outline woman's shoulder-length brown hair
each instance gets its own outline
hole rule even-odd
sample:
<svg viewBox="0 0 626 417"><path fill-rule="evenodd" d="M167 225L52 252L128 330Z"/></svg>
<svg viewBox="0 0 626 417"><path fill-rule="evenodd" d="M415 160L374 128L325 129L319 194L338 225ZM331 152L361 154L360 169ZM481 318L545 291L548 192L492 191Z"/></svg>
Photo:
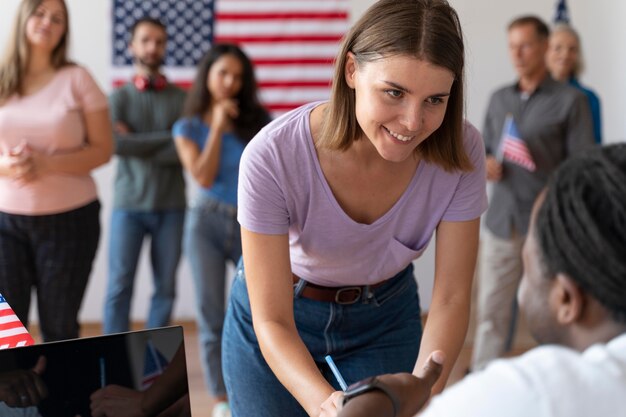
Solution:
<svg viewBox="0 0 626 417"><path fill-rule="evenodd" d="M11 35L4 51L3 57L0 63L0 103L1 103L15 93L21 94L24 73L27 67L30 56L30 48L26 36L26 24L29 19L43 2L43 0L22 0L14 20ZM70 28L69 13L65 0L59 0L64 8L66 24L65 32L52 52L50 60L53 67L56 69L69 65L75 65L68 58L69 32Z"/></svg>
<svg viewBox="0 0 626 417"><path fill-rule="evenodd" d="M346 150L364 134L356 121L354 92L346 83L344 72L348 53L353 52L360 64L395 55L408 55L450 70L455 77L451 90L445 115L441 126L426 140L419 145L416 151L424 161L437 164L447 171L459 170L470 171L473 167L463 145L464 87L464 47L461 26L455 10L444 0L380 0L369 8L344 37L336 60L331 95L318 144L329 149Z"/></svg>

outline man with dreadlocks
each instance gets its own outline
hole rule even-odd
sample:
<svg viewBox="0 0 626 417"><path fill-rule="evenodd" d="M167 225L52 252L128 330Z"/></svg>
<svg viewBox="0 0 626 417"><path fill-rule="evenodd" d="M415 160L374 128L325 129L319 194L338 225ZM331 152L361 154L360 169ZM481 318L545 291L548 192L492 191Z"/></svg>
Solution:
<svg viewBox="0 0 626 417"><path fill-rule="evenodd" d="M523 251L524 274L518 293L519 304L530 329L537 341L544 344L516 358L493 361L485 370L473 373L432 400L420 417L447 416L481 416L534 417L623 416L626 412L626 271L626 143L595 149L583 155L569 159L556 171L534 205L529 232ZM410 416L418 409L440 371L440 364L430 361L422 379L409 374L379 375L367 395L359 395L349 399L339 415L343 417L392 416ZM440 352L434 355L441 364Z"/></svg>

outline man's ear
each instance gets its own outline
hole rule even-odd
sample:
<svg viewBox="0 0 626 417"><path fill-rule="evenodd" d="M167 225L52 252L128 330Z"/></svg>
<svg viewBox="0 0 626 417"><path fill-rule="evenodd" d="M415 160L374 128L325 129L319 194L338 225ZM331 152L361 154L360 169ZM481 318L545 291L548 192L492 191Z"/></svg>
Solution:
<svg viewBox="0 0 626 417"><path fill-rule="evenodd" d="M559 323L565 325L571 324L579 320L583 313L585 302L584 294L580 287L567 275L563 273L558 273L555 278L555 282L551 291L551 296L556 314L556 318Z"/></svg>
<svg viewBox="0 0 626 417"><path fill-rule="evenodd" d="M345 78L347 85L354 90L355 86L354 79L357 69L357 64L355 55L351 52L348 52L346 58L346 62L344 70Z"/></svg>

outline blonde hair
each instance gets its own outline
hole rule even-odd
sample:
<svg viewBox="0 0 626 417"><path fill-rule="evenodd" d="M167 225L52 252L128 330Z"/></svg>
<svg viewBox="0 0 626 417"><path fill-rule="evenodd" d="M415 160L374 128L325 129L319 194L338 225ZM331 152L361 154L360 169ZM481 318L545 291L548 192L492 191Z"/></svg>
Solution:
<svg viewBox="0 0 626 417"><path fill-rule="evenodd" d="M355 112L356 105L354 92L347 84L344 73L348 52L353 52L359 65L394 55L409 55L449 70L455 75L446 111L442 124L431 136L417 147L416 151L424 161L435 163L448 171L454 170L471 171L473 167L463 145L464 69L464 49L462 32L457 14L446 0L380 0L369 8L345 36L336 60L331 95L322 129L319 145L330 149L346 150L364 134L358 123Z"/></svg>
<svg viewBox="0 0 626 417"><path fill-rule="evenodd" d="M23 77L29 62L30 56L30 48L26 36L26 22L34 13L44 0L23 0L20 4L17 14L15 17L10 38L4 52L2 60L0 62L0 104L14 94L20 94L23 87ZM67 57L67 52L69 40L69 15L67 6L64 0L58 0L62 3L65 13L66 29L58 44L52 52L51 59L52 66L56 69L72 64Z"/></svg>
<svg viewBox="0 0 626 417"><path fill-rule="evenodd" d="M573 27L568 24L563 23L559 23L553 27L552 31L552 35L560 32L564 32L570 34L575 38L578 48L577 59L572 70L572 74L567 74L571 77L577 77L583 72L584 66L584 61L582 52L582 48L579 34Z"/></svg>

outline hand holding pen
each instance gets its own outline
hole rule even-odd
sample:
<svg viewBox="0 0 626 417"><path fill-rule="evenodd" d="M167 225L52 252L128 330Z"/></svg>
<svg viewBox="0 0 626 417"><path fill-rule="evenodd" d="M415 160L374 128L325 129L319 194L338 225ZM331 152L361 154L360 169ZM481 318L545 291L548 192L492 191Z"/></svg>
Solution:
<svg viewBox="0 0 626 417"><path fill-rule="evenodd" d="M319 417L336 417L341 407L341 403L343 396L343 391L347 389L347 385L339 370L330 355L326 355L325 359L331 370L335 378L341 387L342 391L335 391L321 404Z"/></svg>

